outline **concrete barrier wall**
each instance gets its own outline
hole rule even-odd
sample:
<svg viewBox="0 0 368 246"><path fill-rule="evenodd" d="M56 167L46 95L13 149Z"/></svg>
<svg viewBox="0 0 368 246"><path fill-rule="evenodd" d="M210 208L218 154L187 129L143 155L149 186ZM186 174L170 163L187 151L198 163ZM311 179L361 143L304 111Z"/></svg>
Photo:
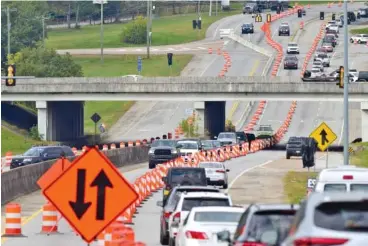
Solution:
<svg viewBox="0 0 368 246"><path fill-rule="evenodd" d="M7 172L2 173L1 178L1 204L3 205L19 197L30 193L40 189L36 182L55 162L55 160L49 161L26 166L11 170ZM137 164L148 161L148 151L149 147L145 146L140 147L133 147L118 149L109 150L104 152L116 167L120 167Z"/></svg>

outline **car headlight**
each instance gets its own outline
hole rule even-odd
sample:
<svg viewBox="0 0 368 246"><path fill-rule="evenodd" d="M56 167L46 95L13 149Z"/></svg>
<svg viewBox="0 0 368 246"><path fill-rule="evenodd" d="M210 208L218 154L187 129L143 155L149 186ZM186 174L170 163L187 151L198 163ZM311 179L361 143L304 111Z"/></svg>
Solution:
<svg viewBox="0 0 368 246"><path fill-rule="evenodd" d="M172 150L171 153L173 154L177 154L178 153L177 150Z"/></svg>
<svg viewBox="0 0 368 246"><path fill-rule="evenodd" d="M153 154L154 152L154 150L150 149L149 152L149 154Z"/></svg>
<svg viewBox="0 0 368 246"><path fill-rule="evenodd" d="M31 162L32 160L32 158L26 158L22 161L25 162Z"/></svg>

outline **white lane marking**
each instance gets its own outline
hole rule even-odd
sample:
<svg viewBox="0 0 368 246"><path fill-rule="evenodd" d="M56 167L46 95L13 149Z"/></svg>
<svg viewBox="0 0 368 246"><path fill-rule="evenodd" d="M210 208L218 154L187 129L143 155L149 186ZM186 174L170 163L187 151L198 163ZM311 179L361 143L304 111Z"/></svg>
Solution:
<svg viewBox="0 0 368 246"><path fill-rule="evenodd" d="M268 104L267 101L265 105L265 106L261 115L258 121L258 124L262 123L262 120L267 108Z"/></svg>
<svg viewBox="0 0 368 246"><path fill-rule="evenodd" d="M202 47L197 47L197 49L204 50L206 50L206 48Z"/></svg>
<svg viewBox="0 0 368 246"><path fill-rule="evenodd" d="M272 162L273 162L273 160L270 160L266 161L266 162L252 167L244 170L239 174L235 177L229 185L227 191L226 189L226 193L230 190L237 180L238 179L243 175L248 172L256 168L265 166L266 165Z"/></svg>
<svg viewBox="0 0 368 246"><path fill-rule="evenodd" d="M219 56L215 56L213 60L209 63L208 64L200 75L200 77L202 77L206 71L211 67L209 66L213 66L212 65L216 60L218 57Z"/></svg>
<svg viewBox="0 0 368 246"><path fill-rule="evenodd" d="M231 41L227 40L223 42L225 43L223 45L225 46Z"/></svg>

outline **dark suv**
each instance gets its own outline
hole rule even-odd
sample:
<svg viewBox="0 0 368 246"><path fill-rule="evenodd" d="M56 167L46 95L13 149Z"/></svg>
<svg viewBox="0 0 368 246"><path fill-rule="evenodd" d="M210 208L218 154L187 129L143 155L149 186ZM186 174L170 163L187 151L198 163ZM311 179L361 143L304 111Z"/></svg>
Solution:
<svg viewBox="0 0 368 246"><path fill-rule="evenodd" d="M165 202L168 195L173 188L174 187L179 185L184 186L182 185L191 186L207 186L207 182L206 173L204 168L188 167L174 167L168 169L167 176L162 178L163 182L164 182L163 195L163 201Z"/></svg>
<svg viewBox="0 0 368 246"><path fill-rule="evenodd" d="M13 157L10 165L10 169L18 168L19 167L50 160L59 158L63 153L66 157L74 157L75 155L72 150L69 146L34 146L28 150L22 155L15 156Z"/></svg>
<svg viewBox="0 0 368 246"><path fill-rule="evenodd" d="M178 157L179 150L177 148L177 141L175 140L164 139L162 140L156 140L151 144L148 155L149 157L149 167L150 169L155 168L157 164L166 162L167 161L174 159Z"/></svg>
<svg viewBox="0 0 368 246"><path fill-rule="evenodd" d="M247 23L242 25L242 29L241 33L244 34L250 33L254 33L254 27L252 23Z"/></svg>
<svg viewBox="0 0 368 246"><path fill-rule="evenodd" d="M290 29L289 25L283 24L279 27L278 34L279 32L279 36L285 35L290 36Z"/></svg>
<svg viewBox="0 0 368 246"><path fill-rule="evenodd" d="M287 143L286 148L286 159L290 159L290 157L295 156L302 156L302 147L304 142L306 138L304 137L290 137Z"/></svg>
<svg viewBox="0 0 368 246"><path fill-rule="evenodd" d="M163 245L167 245L169 240L168 221L170 216L175 209L176 206L180 198L180 197L183 192L215 192L219 193L221 191L218 189L213 187L197 186L177 186L172 189L168 195L166 202L162 201L158 201L157 204L158 206L163 207L161 212L160 219L160 243Z"/></svg>

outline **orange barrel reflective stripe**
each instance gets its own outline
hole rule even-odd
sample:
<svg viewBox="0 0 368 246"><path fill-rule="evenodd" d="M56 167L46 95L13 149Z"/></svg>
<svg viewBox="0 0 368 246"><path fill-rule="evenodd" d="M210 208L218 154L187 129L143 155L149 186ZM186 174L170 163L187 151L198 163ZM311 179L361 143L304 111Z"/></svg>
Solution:
<svg viewBox="0 0 368 246"><path fill-rule="evenodd" d="M50 203L46 203L48 204L43 205L42 220L42 226L41 233L54 233L58 232L58 224L57 226L58 220L58 214L56 208Z"/></svg>

